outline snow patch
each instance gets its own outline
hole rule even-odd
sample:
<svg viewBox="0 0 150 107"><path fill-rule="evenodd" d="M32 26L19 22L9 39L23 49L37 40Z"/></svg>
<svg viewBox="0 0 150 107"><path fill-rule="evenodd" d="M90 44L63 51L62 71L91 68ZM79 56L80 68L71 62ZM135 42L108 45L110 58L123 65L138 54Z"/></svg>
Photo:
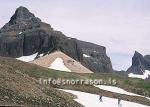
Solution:
<svg viewBox="0 0 150 107"><path fill-rule="evenodd" d="M22 34L24 32L19 32L19 34Z"/></svg>
<svg viewBox="0 0 150 107"><path fill-rule="evenodd" d="M128 92L123 89L113 86L100 85L96 85L98 86L94 86L103 90L104 90L116 93L128 95L133 96L137 96L144 97L148 99L150 99L150 98L140 95L134 93Z"/></svg>
<svg viewBox="0 0 150 107"><path fill-rule="evenodd" d="M71 72L71 70L66 67L64 63L62 58L56 58L52 64L51 63L50 67L47 68L58 70L61 71L63 71Z"/></svg>
<svg viewBox="0 0 150 107"><path fill-rule="evenodd" d="M96 85L98 86L94 86L103 90L104 90L116 93L129 95L134 96L141 96L133 93L128 92L123 89L113 86L100 85Z"/></svg>
<svg viewBox="0 0 150 107"><path fill-rule="evenodd" d="M23 56L15 59L22 61L27 62L33 61L36 57L37 57L38 53L37 53L27 56Z"/></svg>
<svg viewBox="0 0 150 107"><path fill-rule="evenodd" d="M73 94L77 96L77 99L74 99L74 100L83 105L86 107L118 107L118 100L114 98L104 97L102 97L102 100L104 101L100 102L99 99L99 95L86 93L84 92L77 91L71 90L63 90L63 91ZM144 105L131 102L127 101L121 100L121 103L122 107L150 107L145 105Z"/></svg>
<svg viewBox="0 0 150 107"><path fill-rule="evenodd" d="M150 71L148 70L144 70L146 71L142 74L144 75L139 75L131 73L127 75L129 76L127 77L136 78L145 79L149 77L150 73Z"/></svg>
<svg viewBox="0 0 150 107"><path fill-rule="evenodd" d="M45 54L43 53L39 55L41 57Z"/></svg>
<svg viewBox="0 0 150 107"><path fill-rule="evenodd" d="M83 53L83 57L87 57L87 58L91 57L91 56L84 54Z"/></svg>

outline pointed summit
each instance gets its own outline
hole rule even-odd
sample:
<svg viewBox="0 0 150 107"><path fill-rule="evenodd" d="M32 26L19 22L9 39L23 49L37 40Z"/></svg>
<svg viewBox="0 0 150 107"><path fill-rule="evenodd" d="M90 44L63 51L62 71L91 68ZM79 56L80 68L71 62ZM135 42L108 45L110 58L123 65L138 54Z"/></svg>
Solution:
<svg viewBox="0 0 150 107"><path fill-rule="evenodd" d="M40 19L36 17L35 16L34 14L29 11L26 7L20 6L21 7L17 8L14 14L11 18L9 22L4 25L0 31L0 33L11 32L11 34L15 35L19 33L17 32L20 32L31 29L38 28L43 25L43 26L47 26L44 28L50 29L50 26L47 24L42 23ZM12 33L13 32L15 33Z"/></svg>
<svg viewBox="0 0 150 107"><path fill-rule="evenodd" d="M126 71L132 73L137 74L144 75L142 74L146 71L144 70L150 70L150 59L149 61L148 56L144 56L138 52L136 50L132 59L132 63L131 67Z"/></svg>
<svg viewBox="0 0 150 107"><path fill-rule="evenodd" d="M135 51L134 56L142 56L142 54L141 54L137 51Z"/></svg>
<svg viewBox="0 0 150 107"><path fill-rule="evenodd" d="M135 51L134 55L132 59L133 60L132 63L133 66L138 65L142 65L140 64L144 62L144 58L143 55L136 51Z"/></svg>
<svg viewBox="0 0 150 107"><path fill-rule="evenodd" d="M11 18L9 22L9 24L15 24L21 21L33 18L35 17L34 14L31 13L26 7L20 6L20 7L16 9L15 13Z"/></svg>

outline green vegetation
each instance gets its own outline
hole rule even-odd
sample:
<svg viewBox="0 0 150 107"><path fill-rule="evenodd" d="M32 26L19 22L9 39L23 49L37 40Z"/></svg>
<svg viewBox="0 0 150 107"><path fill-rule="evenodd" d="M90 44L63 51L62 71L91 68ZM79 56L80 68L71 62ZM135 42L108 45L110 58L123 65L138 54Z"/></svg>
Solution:
<svg viewBox="0 0 150 107"><path fill-rule="evenodd" d="M21 72L22 71L31 71L35 68L29 65L31 64L24 65L23 62L21 65L17 65L18 62L18 64L21 63L13 59L5 58L0 57L0 105L10 105L19 106L24 105L27 107L37 106L44 107L82 107L82 106L73 100L76 96L60 91L50 86L43 86L39 84L35 78L33 78L26 74Z"/></svg>
<svg viewBox="0 0 150 107"><path fill-rule="evenodd" d="M114 79L117 81L117 86L131 92L133 92L141 95L150 96L150 81L145 80L128 78L127 76L114 73L104 73L86 74L82 74L63 72L52 70L45 68L32 64L26 63L10 58L8 58L0 57L0 104L17 104L30 106L39 105L44 107L50 105L53 107L59 106L64 107L80 107L81 105L74 101L75 96L72 95L55 89L57 87L61 88L78 90L95 94L102 94L109 97L117 98L119 94L105 91L90 85L66 85L62 86L50 85L40 85L38 81L40 77L41 78L45 79L49 78L58 79L56 78L69 79L101 79L105 80ZM150 105L150 103L148 99L140 97L136 97L124 95L122 95L124 100L131 101L143 104Z"/></svg>

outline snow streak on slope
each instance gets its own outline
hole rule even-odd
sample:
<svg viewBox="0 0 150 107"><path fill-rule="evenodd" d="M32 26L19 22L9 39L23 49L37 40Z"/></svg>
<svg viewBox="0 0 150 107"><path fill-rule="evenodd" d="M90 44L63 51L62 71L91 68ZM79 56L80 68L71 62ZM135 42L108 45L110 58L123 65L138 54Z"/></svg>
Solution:
<svg viewBox="0 0 150 107"><path fill-rule="evenodd" d="M150 98L133 93L129 92L128 92L123 89L113 86L100 85L96 85L98 86L94 86L103 90L104 90L116 93L128 95L133 96L137 96L144 97L148 99L150 99Z"/></svg>
<svg viewBox="0 0 150 107"><path fill-rule="evenodd" d="M23 56L15 59L20 60L25 62L29 62L32 61L37 57L38 53L37 53L27 56Z"/></svg>
<svg viewBox="0 0 150 107"><path fill-rule="evenodd" d="M77 96L77 99L74 99L74 100L83 105L86 107L118 107L118 100L113 98L103 97L102 98L103 102L100 102L99 99L99 95L91 94L78 91L68 90L62 90L69 93L71 93ZM123 105L120 107L150 107L145 105L144 105L131 102L127 101L121 101L121 105Z"/></svg>
<svg viewBox="0 0 150 107"><path fill-rule="evenodd" d="M98 86L94 86L103 90L104 90L116 93L129 95L134 96L139 96L139 95L132 93L126 91L120 88L113 86L100 85L96 85Z"/></svg>
<svg viewBox="0 0 150 107"><path fill-rule="evenodd" d="M87 58L91 57L91 56L84 54L83 53L83 57L87 57Z"/></svg>
<svg viewBox="0 0 150 107"><path fill-rule="evenodd" d="M49 66L51 67L48 67L48 68L57 70L70 72L72 71L65 66L62 58L56 58L54 62Z"/></svg>
<svg viewBox="0 0 150 107"><path fill-rule="evenodd" d="M144 75L139 75L131 73L127 75L129 76L127 77L138 78L144 79L148 78L149 74L150 76L150 71L146 70L145 71L143 74Z"/></svg>
<svg viewBox="0 0 150 107"><path fill-rule="evenodd" d="M22 32L19 32L19 34L22 34Z"/></svg>

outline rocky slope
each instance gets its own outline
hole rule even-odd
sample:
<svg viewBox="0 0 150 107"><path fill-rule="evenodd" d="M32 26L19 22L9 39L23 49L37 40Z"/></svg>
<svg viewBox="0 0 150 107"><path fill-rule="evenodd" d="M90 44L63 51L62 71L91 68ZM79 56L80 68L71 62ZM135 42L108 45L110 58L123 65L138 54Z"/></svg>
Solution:
<svg viewBox="0 0 150 107"><path fill-rule="evenodd" d="M150 56L148 55L144 56L138 52L136 50L135 53L132 59L132 66L126 71L129 73L139 74L141 75L146 71L144 70L149 70L150 72Z"/></svg>
<svg viewBox="0 0 150 107"><path fill-rule="evenodd" d="M43 67L47 67L46 68L50 67L50 66L57 58L61 58L62 59L64 64L71 72L80 73L92 73L92 71L91 71L85 67L81 65L81 64L70 57L59 51L55 51L57 52L54 52L50 54L48 54L42 57L38 58L33 61L29 62L32 63L39 65ZM57 68L56 67L54 68L59 70L58 68L60 68L58 67L62 65L57 64Z"/></svg>
<svg viewBox="0 0 150 107"><path fill-rule="evenodd" d="M14 57L14 58L24 56L30 55L35 53L38 52L38 54L44 53L45 54L50 53L54 51L59 50L63 52L67 55L76 60L80 62L86 67L95 72L109 72L113 71L110 59L106 54L106 50L105 47L78 40L73 38L69 38L67 37L62 33L58 31L53 30L53 29L50 25L43 22L38 18L33 15L27 8L23 7L19 7L15 12L15 14L11 17L10 21L1 28L0 33L0 54L1 56ZM83 57L83 54L87 54L91 57Z"/></svg>

